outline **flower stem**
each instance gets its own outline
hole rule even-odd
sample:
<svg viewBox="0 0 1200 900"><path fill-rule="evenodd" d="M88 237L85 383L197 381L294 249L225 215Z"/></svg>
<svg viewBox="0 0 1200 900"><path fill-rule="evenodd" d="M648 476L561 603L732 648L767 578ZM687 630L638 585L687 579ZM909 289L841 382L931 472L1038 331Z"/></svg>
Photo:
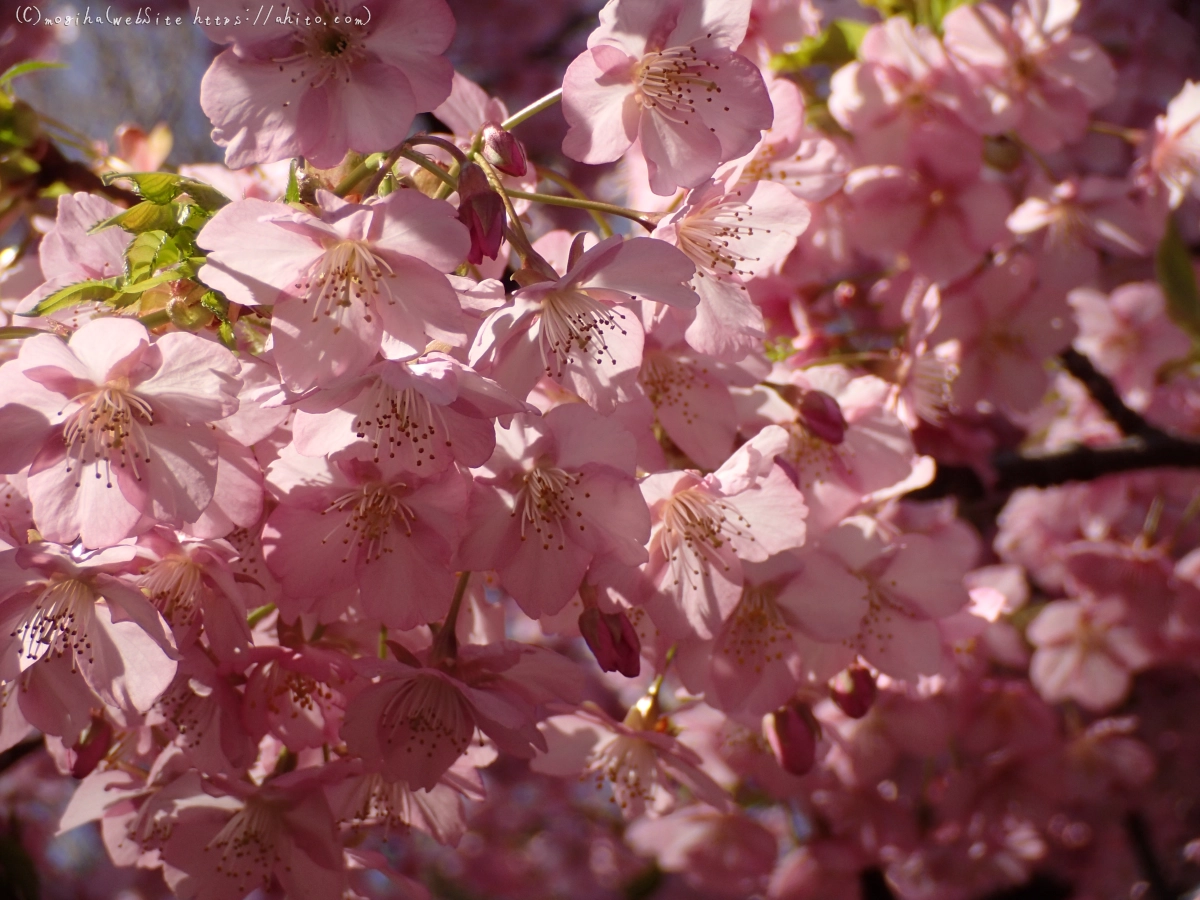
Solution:
<svg viewBox="0 0 1200 900"><path fill-rule="evenodd" d="M1102 121L1091 121L1088 125L1089 130L1096 133L1114 136L1134 145L1140 144L1145 136L1145 131L1138 129L1133 129Z"/></svg>
<svg viewBox="0 0 1200 900"><path fill-rule="evenodd" d="M563 90L559 88L505 119L499 126L504 130L510 130L533 116L549 108L561 100Z"/></svg>
<svg viewBox="0 0 1200 900"><path fill-rule="evenodd" d="M577 199L573 197L562 197L553 195L512 190L508 192L510 197L559 206L588 210L619 216L636 222L649 231L653 231L656 226L655 220L660 214L646 213L598 201Z"/></svg>
<svg viewBox="0 0 1200 900"><path fill-rule="evenodd" d="M392 150L363 187L361 193L363 197L369 197L375 194L383 180L397 162L405 148L404 142Z"/></svg>
<svg viewBox="0 0 1200 900"><path fill-rule="evenodd" d="M466 156L460 148L451 142L431 134L420 134L408 139L405 143L409 146L414 146L423 144L440 147L445 150L457 161L460 166L466 162Z"/></svg>
<svg viewBox="0 0 1200 900"><path fill-rule="evenodd" d="M1030 146L1024 141L1014 134L1009 134L1008 137L1031 159L1032 159L1043 172L1053 183L1057 183L1059 179L1053 169L1044 157Z"/></svg>
<svg viewBox="0 0 1200 900"><path fill-rule="evenodd" d="M565 191L577 199L586 201L590 200L585 193L566 177L555 171L538 166L536 170L539 178L547 180L562 187ZM589 213L599 228L604 238L613 237L613 230L601 213L593 209L588 209Z"/></svg>
<svg viewBox="0 0 1200 900"><path fill-rule="evenodd" d="M375 172L382 164L384 154L371 154L362 161L343 178L334 189L334 193L339 197L344 197L364 179Z"/></svg>
<svg viewBox="0 0 1200 900"><path fill-rule="evenodd" d="M505 235L522 260L523 264L557 277L553 269L533 248L511 202L510 194L503 185L499 175L491 164L480 155L476 154L476 161L483 170L492 188L502 199L510 224L505 229ZM523 192L511 192L517 194Z"/></svg>
<svg viewBox="0 0 1200 900"><path fill-rule="evenodd" d="M247 617L247 625L251 628L253 628L275 611L276 607L274 603L268 603L251 611Z"/></svg>
<svg viewBox="0 0 1200 900"><path fill-rule="evenodd" d="M457 181L447 172L423 154L406 148L401 150L399 156L416 164L432 174L450 188L446 196L457 189Z"/></svg>

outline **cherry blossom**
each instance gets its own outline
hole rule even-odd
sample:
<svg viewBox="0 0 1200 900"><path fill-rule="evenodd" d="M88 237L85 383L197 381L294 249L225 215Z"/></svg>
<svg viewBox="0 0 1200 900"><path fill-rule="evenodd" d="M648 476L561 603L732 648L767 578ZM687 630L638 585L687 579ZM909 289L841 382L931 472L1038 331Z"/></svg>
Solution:
<svg viewBox="0 0 1200 900"><path fill-rule="evenodd" d="M48 334L24 342L19 358L0 367L0 379L8 402L0 411L0 424L24 434L4 455L3 466L14 473L30 462L29 487L36 525L46 539L69 543L79 537L87 547L109 546L137 532L144 514L172 523L196 522L213 498L217 475L217 439L206 425L237 411L238 369L234 356L218 344L190 334L171 333L152 340L143 325L126 319L104 318L85 323L66 343Z"/></svg>
<svg viewBox="0 0 1200 900"><path fill-rule="evenodd" d="M273 334L275 358L287 388L298 392L362 373L381 348L388 358L410 358L419 355L431 338L462 342L464 330L456 294L441 273L451 271L465 257L469 240L465 228L455 220L453 208L412 191L400 191L375 204L352 204L325 192L320 194L321 217L285 205L249 199L224 206L202 233L201 245L210 252L199 277L234 301L248 305L274 305ZM270 271L263 270L259 247L272 247Z"/></svg>
<svg viewBox="0 0 1200 900"><path fill-rule="evenodd" d="M197 18L213 41L231 45L217 56L203 78L199 102L214 125L213 141L226 148L226 164L235 168L303 155L321 167L333 167L351 149L365 152L399 143L407 134L415 113L434 109L449 95L452 69L442 56L454 33L454 19L444 0L400 0L363 17L362 10L346 0L304 0L285 17L252 22L248 12L230 0L206 5L194 3ZM321 24L304 23L315 17Z"/></svg>
<svg viewBox="0 0 1200 900"><path fill-rule="evenodd" d="M7 681L30 669L51 665L53 669L38 676L44 688L67 694L69 686L53 687L59 679L80 680L104 702L127 710L144 712L158 699L174 677L177 655L175 643L161 615L133 585L118 576L127 573L137 552L129 544L95 552L78 561L56 545L30 545L0 553L0 575L4 582L2 614L10 629L1 653ZM37 702L34 684L22 685L22 697Z"/></svg>
<svg viewBox="0 0 1200 900"><path fill-rule="evenodd" d="M1178 207L1192 187L1200 167L1200 146L1196 146L1200 134L1196 127L1200 117L1200 85L1189 80L1178 94L1167 105L1165 113L1156 118L1150 142L1139 161L1143 177L1155 177L1166 185L1168 192L1168 201L1171 208Z"/></svg>
<svg viewBox="0 0 1200 900"><path fill-rule="evenodd" d="M662 222L652 236L675 245L697 266L692 285L699 300L694 319L685 332L686 340L696 351L731 362L744 357L764 335L760 311L748 298L745 282L780 265L811 220L807 207L783 187L760 181L728 190L718 181L691 190L678 212Z"/></svg>
<svg viewBox="0 0 1200 900"><path fill-rule="evenodd" d="M445 354L433 351L411 362L381 361L344 387L304 397L296 402L293 434L296 451L307 456L323 456L345 450L364 440L369 443L373 462L385 459L408 471L431 477L455 462L466 467L482 465L489 459L495 446L493 418L523 411L527 408L492 382Z"/></svg>
<svg viewBox="0 0 1200 900"><path fill-rule="evenodd" d="M554 699L572 701L580 692L579 676L564 658L541 648L502 641L483 646L461 646L456 660L441 667L422 665L415 656L406 661L359 661L360 675L379 679L359 692L349 704L340 735L368 770L380 772L390 781L404 780L412 787L432 791L446 771L465 753L478 728L501 749L527 758L546 744L535 723L544 716L545 705Z"/></svg>
<svg viewBox="0 0 1200 900"><path fill-rule="evenodd" d="M600 13L600 27L589 35L588 48L567 68L563 90L564 113L570 127L562 149L567 156L592 164L617 160L636 140L647 161L651 188L656 194L669 195L679 187L695 187L711 176L720 163L745 155L772 123L771 101L758 68L734 50L745 36L751 10L748 0L705 0L687 4L674 0L656 0L650 3L610 0Z"/></svg>
<svg viewBox="0 0 1200 900"><path fill-rule="evenodd" d="M572 598L589 566L608 558L624 566L636 567L646 560L645 540L649 536L650 516L634 481L634 441L629 433L580 403L557 406L542 417L517 416L508 428L497 428L497 452L475 480L468 513L469 534L460 551L459 563L470 569L495 569L500 583L528 615L536 617L557 612Z"/></svg>
<svg viewBox="0 0 1200 900"><path fill-rule="evenodd" d="M536 757L531 764L535 771L563 775L581 774L585 779L593 779L598 790L607 786L611 791L613 801L628 820L646 813L663 814L674 808L676 784L688 788L697 798L719 810L728 808L728 797L712 779L699 768L700 758L691 750L666 733L654 727L658 720L652 696L630 709L624 722L617 722L598 709L585 708L574 714L550 717L541 727L547 746L547 752Z"/></svg>
<svg viewBox="0 0 1200 900"><path fill-rule="evenodd" d="M642 481L642 490L653 518L647 575L650 591L645 604L660 628L679 638L693 633L702 638L711 637L734 608L740 596L743 579L742 562L762 562L772 554L804 544L807 506L774 459L787 447L787 433L780 428L768 427L740 448L713 474L705 476L693 471L655 474Z"/></svg>
<svg viewBox="0 0 1200 900"><path fill-rule="evenodd" d="M363 610L396 627L409 628L444 617L455 582L449 565L458 543L468 488L458 471L450 468L427 479L409 473L389 460L378 464L360 459L333 460L303 457L288 447L269 468L267 477L280 502L264 526L264 559L280 581L288 610L306 609L306 601L357 585ZM403 599L394 594L396 584L409 587Z"/></svg>
<svg viewBox="0 0 1200 900"><path fill-rule="evenodd" d="M661 241L643 238L625 240L616 235L581 253L582 241L575 241L565 276L548 270L539 281L516 292L512 304L499 309L483 321L470 353L470 364L523 400L543 375L579 395L601 413L611 412L624 386L633 384L640 364L644 339L643 328L628 305L640 299L683 309L695 308L698 298L686 284L696 269L683 254Z"/></svg>

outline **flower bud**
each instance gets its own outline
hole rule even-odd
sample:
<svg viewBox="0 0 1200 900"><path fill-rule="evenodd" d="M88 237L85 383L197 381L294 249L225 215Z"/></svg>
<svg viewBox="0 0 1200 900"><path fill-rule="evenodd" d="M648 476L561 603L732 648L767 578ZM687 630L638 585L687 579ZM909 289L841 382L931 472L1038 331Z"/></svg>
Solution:
<svg viewBox="0 0 1200 900"><path fill-rule="evenodd" d="M82 779L92 772L107 754L112 744L113 732L111 724L104 718L93 714L91 722L72 748L75 758L71 766L71 775L78 779Z"/></svg>
<svg viewBox="0 0 1200 900"><path fill-rule="evenodd" d="M628 677L636 677L640 672L640 641L635 630L623 612L612 614L604 613L594 607L588 607L580 616L578 622L581 633L603 671L617 671Z"/></svg>
<svg viewBox="0 0 1200 900"><path fill-rule="evenodd" d="M833 445L841 444L848 426L836 399L821 391L809 390L804 393L798 406L801 423L815 436Z"/></svg>
<svg viewBox="0 0 1200 900"><path fill-rule="evenodd" d="M815 763L816 755L816 744L819 728L808 704L794 699L783 707L767 715L764 720L765 736L779 765L790 774L801 776L809 772Z"/></svg>
<svg viewBox="0 0 1200 900"><path fill-rule="evenodd" d="M458 218L467 228L470 234L471 244L467 259L471 264L479 264L485 256L494 259L498 255L503 236L505 210L502 199L493 191L482 169L473 162L463 166L459 175L458 186L459 201Z"/></svg>
<svg viewBox="0 0 1200 900"><path fill-rule="evenodd" d="M517 177L523 176L527 170L527 163L524 151L519 141L509 132L504 130L494 123L489 123L484 126L482 133L482 152L484 159L498 170L506 174Z"/></svg>
<svg viewBox="0 0 1200 900"><path fill-rule="evenodd" d="M830 696L834 703L850 718L859 719L866 715L873 705L877 692L876 680L869 670L862 666L854 665L839 673L832 681L830 687Z"/></svg>

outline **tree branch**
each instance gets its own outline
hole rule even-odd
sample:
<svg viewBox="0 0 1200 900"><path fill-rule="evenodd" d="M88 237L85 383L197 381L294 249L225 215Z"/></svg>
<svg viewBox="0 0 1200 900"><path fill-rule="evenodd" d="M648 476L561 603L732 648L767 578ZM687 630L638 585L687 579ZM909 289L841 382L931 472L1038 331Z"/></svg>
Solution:
<svg viewBox="0 0 1200 900"><path fill-rule="evenodd" d="M1092 398L1125 435L1131 436L1146 435L1162 435L1161 431L1148 423L1140 414L1132 410L1126 405L1109 379L1097 370L1088 358L1073 348L1069 348L1058 357L1066 371L1083 384Z"/></svg>
<svg viewBox="0 0 1200 900"><path fill-rule="evenodd" d="M1178 895L1170 888L1153 848L1147 824L1141 814L1131 810L1125 817L1124 824L1127 835L1143 876L1149 884L1151 900L1173 900Z"/></svg>
<svg viewBox="0 0 1200 900"><path fill-rule="evenodd" d="M967 501L976 501L989 496L1003 495L1023 487L1048 487L1072 482L1091 481L1111 474L1163 467L1191 469L1200 469L1200 440L1175 436L1157 428L1125 404L1109 379L1099 372L1088 358L1074 349L1067 349L1059 358L1066 371L1082 383L1091 397L1127 437L1119 442L1099 447L1077 445L1064 450L1032 454L1005 451L997 454L992 461L998 479L990 492L975 472L967 467L939 466L935 482L909 495L914 500L929 500L953 495Z"/></svg>
<svg viewBox="0 0 1200 900"><path fill-rule="evenodd" d="M1078 481L1090 481L1111 474L1161 467L1200 468L1200 442L1163 435L1131 438L1116 444L1100 447L1077 446L1066 450L1038 455L1001 454L993 462L998 475L997 490L1008 491L1023 487L1046 487Z"/></svg>

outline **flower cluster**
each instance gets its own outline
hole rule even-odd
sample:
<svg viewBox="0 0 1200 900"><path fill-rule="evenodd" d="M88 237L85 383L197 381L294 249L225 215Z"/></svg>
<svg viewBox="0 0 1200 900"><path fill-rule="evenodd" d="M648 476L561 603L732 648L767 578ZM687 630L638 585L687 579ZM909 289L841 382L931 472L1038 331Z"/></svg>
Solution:
<svg viewBox="0 0 1200 900"><path fill-rule="evenodd" d="M159 871L174 896L200 899L464 896L857 898L861 883L906 899L973 898L1047 878L1088 897L1129 897L1196 882L1200 854L1199 731L1190 712L1200 692L1200 292L1188 247L1200 233L1200 58L1152 49L1186 24L1160 2L1149 13L1102 0L1023 1L865 6L861 20L833 19L808 0L609 0L557 91L514 114L446 60L455 22L444 0L395 0L364 20L343 0L302 0L290 17L244 24L231 2L205 31L222 46L199 90L226 163L147 174L110 157L97 163L129 189L55 192L53 216L29 216L31 253L6 272L0 424L0 751L42 738L59 771L80 780L60 829L96 822L114 865ZM523 123L562 102L564 158L541 159L523 145ZM574 163L608 166L592 200ZM409 133L424 112L450 133Z"/></svg>

